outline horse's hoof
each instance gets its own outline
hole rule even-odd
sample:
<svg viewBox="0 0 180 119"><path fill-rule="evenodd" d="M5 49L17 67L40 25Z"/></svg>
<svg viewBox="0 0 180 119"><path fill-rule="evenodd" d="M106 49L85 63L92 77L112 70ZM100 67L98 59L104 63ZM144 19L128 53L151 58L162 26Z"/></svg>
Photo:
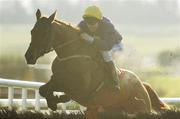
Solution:
<svg viewBox="0 0 180 119"><path fill-rule="evenodd" d="M58 103L55 97L48 97L50 98L46 98L48 107L52 110L55 111L57 110L57 103Z"/></svg>
<svg viewBox="0 0 180 119"><path fill-rule="evenodd" d="M49 108L53 111L56 111L57 109L57 103L54 103L52 100L52 102L47 100L47 104Z"/></svg>

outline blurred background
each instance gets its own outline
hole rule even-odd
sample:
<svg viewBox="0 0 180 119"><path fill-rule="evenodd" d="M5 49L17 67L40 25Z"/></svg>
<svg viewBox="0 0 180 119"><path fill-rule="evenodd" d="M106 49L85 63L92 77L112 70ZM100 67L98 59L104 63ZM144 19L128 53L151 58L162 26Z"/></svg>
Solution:
<svg viewBox="0 0 180 119"><path fill-rule="evenodd" d="M151 84L161 97L180 97L180 0L0 0L0 78L5 78L17 80L21 80L42 82L46 82L50 79L51 73L50 66L55 56L56 56L54 52L48 54L38 60L38 64L46 64L49 66L41 67L31 67L27 65L25 60L24 55L29 45L31 39L30 32L36 21L35 13L38 8L40 9L43 15L49 16L57 9L57 14L56 18L70 23L76 25L82 20L82 15L86 7L93 4L100 6L103 12L104 16L108 17L113 23L116 29L120 32L123 37L123 50L114 54L115 61L118 67L128 69L136 73L142 80ZM3 92L1 89L0 93L2 96Z"/></svg>

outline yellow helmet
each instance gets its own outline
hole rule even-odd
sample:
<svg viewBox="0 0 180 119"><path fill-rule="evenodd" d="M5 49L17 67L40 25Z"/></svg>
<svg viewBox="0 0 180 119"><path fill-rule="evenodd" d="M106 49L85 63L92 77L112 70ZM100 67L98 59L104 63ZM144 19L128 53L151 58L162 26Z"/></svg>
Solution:
<svg viewBox="0 0 180 119"><path fill-rule="evenodd" d="M85 11L83 17L83 18L88 17L94 17L100 20L100 18L101 20L103 16L101 11L100 8L96 7L98 6L92 5L94 6L89 6Z"/></svg>

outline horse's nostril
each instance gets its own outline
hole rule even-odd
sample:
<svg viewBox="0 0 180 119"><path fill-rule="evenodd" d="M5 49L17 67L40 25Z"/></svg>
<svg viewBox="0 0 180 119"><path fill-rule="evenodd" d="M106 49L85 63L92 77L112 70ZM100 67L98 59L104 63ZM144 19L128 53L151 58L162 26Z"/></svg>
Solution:
<svg viewBox="0 0 180 119"><path fill-rule="evenodd" d="M28 60L32 58L32 55L30 53L26 53L25 56L26 60Z"/></svg>
<svg viewBox="0 0 180 119"><path fill-rule="evenodd" d="M25 57L27 64L35 64L36 62L36 58L32 53L28 52L26 52Z"/></svg>

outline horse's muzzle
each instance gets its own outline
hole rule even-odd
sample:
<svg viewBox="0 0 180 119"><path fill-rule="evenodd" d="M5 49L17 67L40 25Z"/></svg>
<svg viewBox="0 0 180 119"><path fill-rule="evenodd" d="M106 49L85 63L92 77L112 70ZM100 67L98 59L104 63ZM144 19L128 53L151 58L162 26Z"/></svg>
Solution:
<svg viewBox="0 0 180 119"><path fill-rule="evenodd" d="M26 58L26 56L25 56L27 64L31 64L32 65L36 63L36 62L35 58Z"/></svg>
<svg viewBox="0 0 180 119"><path fill-rule="evenodd" d="M31 53L32 52L27 51L25 55L25 57L27 64L31 64L31 65L35 64L37 59L36 56Z"/></svg>

